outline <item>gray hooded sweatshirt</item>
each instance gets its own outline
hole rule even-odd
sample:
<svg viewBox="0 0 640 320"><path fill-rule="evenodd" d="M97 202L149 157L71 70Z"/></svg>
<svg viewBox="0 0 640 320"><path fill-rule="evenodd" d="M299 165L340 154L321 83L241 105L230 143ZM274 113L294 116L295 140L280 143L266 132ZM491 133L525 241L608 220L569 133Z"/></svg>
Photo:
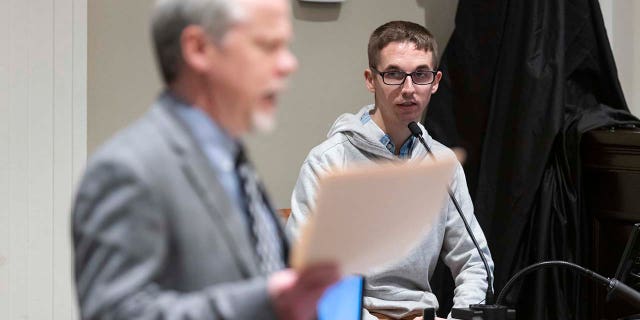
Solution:
<svg viewBox="0 0 640 320"><path fill-rule="evenodd" d="M486 273L480 257L465 229L464 225L452 202L449 200L434 223L433 227L417 247L412 250L408 256L395 263L366 275L364 305L365 309L397 318L420 312L427 307L438 308L438 302L430 287L429 281L440 256L451 271L455 282L454 307L464 307L482 302L487 288ZM303 164L292 196L291 215L287 222L287 230L293 237L297 237L299 229L313 211L318 178L334 168L342 168L356 164L386 161L399 161L397 157L379 141L382 131L377 127L365 126L361 120L364 113L369 113L375 106L370 105L362 108L357 114L343 114L334 123L328 134L328 139L311 150ZM462 166L458 163L450 186L472 228L493 272L493 264L485 237L475 217L472 202L469 195ZM426 149L415 140L408 161L422 161L427 155ZM452 151L429 136L424 127L420 125L427 143L434 153ZM364 319L376 319L366 311ZM397 215L401 219L401 213L389 212ZM366 232L366 230L354 230L354 232Z"/></svg>

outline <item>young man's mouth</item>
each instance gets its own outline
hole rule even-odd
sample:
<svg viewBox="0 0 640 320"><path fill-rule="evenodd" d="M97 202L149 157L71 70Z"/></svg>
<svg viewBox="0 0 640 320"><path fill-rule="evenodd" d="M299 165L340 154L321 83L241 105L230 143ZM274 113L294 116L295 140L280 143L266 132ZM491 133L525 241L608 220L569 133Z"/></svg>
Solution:
<svg viewBox="0 0 640 320"><path fill-rule="evenodd" d="M417 106L417 102L413 101L405 101L403 102L395 104L401 107L412 107Z"/></svg>

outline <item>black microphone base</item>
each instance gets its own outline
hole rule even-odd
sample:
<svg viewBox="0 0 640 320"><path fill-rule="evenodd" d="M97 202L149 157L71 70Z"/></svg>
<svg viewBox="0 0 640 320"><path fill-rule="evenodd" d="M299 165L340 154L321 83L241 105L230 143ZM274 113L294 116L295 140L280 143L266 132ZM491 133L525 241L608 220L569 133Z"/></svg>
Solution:
<svg viewBox="0 0 640 320"><path fill-rule="evenodd" d="M466 320L466 319L473 320L516 320L516 312L514 309L510 309L505 306L499 305L488 305L478 304L476 305L470 305L469 308L453 308L451 314L453 318L457 319Z"/></svg>

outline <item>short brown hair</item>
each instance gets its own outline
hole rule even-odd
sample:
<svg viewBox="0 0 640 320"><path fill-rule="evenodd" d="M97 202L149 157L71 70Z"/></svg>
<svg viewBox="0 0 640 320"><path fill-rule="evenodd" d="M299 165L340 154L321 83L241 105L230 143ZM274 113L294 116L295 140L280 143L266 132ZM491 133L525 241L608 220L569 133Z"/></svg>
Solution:
<svg viewBox="0 0 640 320"><path fill-rule="evenodd" d="M376 67L379 60L380 51L393 42L409 42L414 44L417 50L423 50L427 52L431 52L433 57L434 67L436 70L438 66L438 60L437 43L432 33L427 29L421 25L412 22L404 21L392 21L382 25L373 31L370 37L368 45L368 58L370 67Z"/></svg>

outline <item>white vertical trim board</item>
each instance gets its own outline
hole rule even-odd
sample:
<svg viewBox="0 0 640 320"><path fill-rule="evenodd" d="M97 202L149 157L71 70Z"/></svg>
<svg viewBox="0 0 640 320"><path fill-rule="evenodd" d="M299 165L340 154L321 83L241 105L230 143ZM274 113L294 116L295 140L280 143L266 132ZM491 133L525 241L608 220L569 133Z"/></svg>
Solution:
<svg viewBox="0 0 640 320"><path fill-rule="evenodd" d="M631 37L630 42L634 44L633 61L629 67L632 74L631 79L631 84L627 87L631 88L627 94L627 103L628 103L632 114L640 118L640 88L639 90L640 82L640 23L637 18L640 16L640 1L629 1L631 4L631 12L633 24L629 33Z"/></svg>
<svg viewBox="0 0 640 320"><path fill-rule="evenodd" d="M599 0L600 5L607 34L612 47L614 46L613 31L613 0Z"/></svg>
<svg viewBox="0 0 640 320"><path fill-rule="evenodd" d="M53 84L55 75L53 65L53 0L31 0L23 2L29 4L29 16L24 27L27 41L29 61L27 93L28 101L22 106L27 108L27 126L23 134L28 137L26 141L17 136L27 147L27 171L20 175L22 180L26 178L28 194L27 214L18 216L26 220L27 245L22 250L26 249L27 260L26 267L20 272L26 272L26 297L29 319L51 319L52 314L53 286L53 250L52 246L53 232L53 186Z"/></svg>
<svg viewBox="0 0 640 320"><path fill-rule="evenodd" d="M636 115L640 115L640 100L637 99L637 80L640 76L640 70L634 66L640 61L638 54L640 48L639 44L635 42L639 34L640 25L635 18L640 8L637 4L637 1L613 1L612 6L612 49L616 63L619 77L626 100L631 112Z"/></svg>
<svg viewBox="0 0 640 320"><path fill-rule="evenodd" d="M10 278L8 264L9 240L10 240L9 227L9 147L8 141L10 120L9 115L9 71L10 67L9 60L9 51L6 47L0 50L0 319L10 319L9 314L10 298L8 288ZM9 2L2 0L0 3L0 43L9 43L9 29L10 25L9 16Z"/></svg>
<svg viewBox="0 0 640 320"><path fill-rule="evenodd" d="M70 0L73 4L73 23L72 27L73 39L73 95L73 114L72 139L73 143L72 147L73 167L73 181L77 181L84 169L86 163L87 153L87 93L87 39L88 21L87 17L88 7L88 0Z"/></svg>
<svg viewBox="0 0 640 320"><path fill-rule="evenodd" d="M640 13L640 1L629 1L599 0L607 33L609 39L616 64L619 78L626 101L632 114L640 117L640 91L636 89L640 83L640 40L640 24L636 18Z"/></svg>
<svg viewBox="0 0 640 320"><path fill-rule="evenodd" d="M77 319L73 287L70 224L70 207L74 185L86 157L86 0L0 0L0 43L7 44L0 49L0 319Z"/></svg>
<svg viewBox="0 0 640 320"><path fill-rule="evenodd" d="M8 212L9 240L6 266L9 270L9 279L7 285L9 300L8 319L28 319L28 293L27 278L28 258L27 253L29 249L28 236L29 192L27 180L28 162L29 157L27 143L29 139L28 134L28 109L29 97L28 86L30 81L28 77L30 66L28 38L24 32L28 30L29 10L29 3L25 1L11 1L9 11L9 39L7 49L9 53L9 130L7 139L9 146L9 177L7 182L9 187Z"/></svg>
<svg viewBox="0 0 640 320"><path fill-rule="evenodd" d="M53 185L57 187L53 191L53 238L54 259L53 264L54 277L53 308L53 319L75 319L77 314L73 281L70 217L72 196L75 184L84 165L86 157L87 130L86 126L87 38L87 4L86 0L57 0L55 9L54 44L55 73L62 81L56 81L54 96L54 160Z"/></svg>

